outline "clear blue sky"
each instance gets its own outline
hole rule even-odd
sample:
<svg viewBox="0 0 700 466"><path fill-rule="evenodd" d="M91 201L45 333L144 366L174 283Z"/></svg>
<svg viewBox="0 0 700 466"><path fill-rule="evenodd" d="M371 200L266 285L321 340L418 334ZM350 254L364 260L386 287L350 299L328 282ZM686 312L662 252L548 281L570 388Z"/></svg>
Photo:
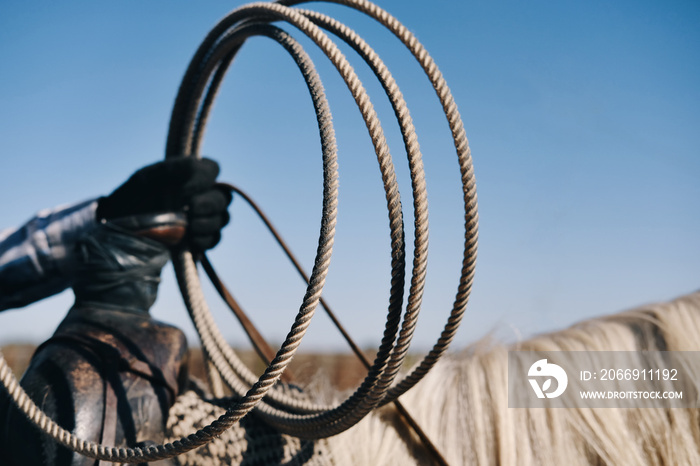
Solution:
<svg viewBox="0 0 700 466"><path fill-rule="evenodd" d="M464 120L475 163L480 206L480 247L474 292L455 346L462 347L492 331L505 341L567 326L577 321L690 292L700 287L700 6L696 1L567 1L423 2L393 0L378 2L411 29L433 55L451 87ZM0 229L20 224L40 209L109 193L137 169L162 158L170 111L182 74L200 41L219 18L242 2L129 1L89 2L0 2ZM230 71L213 114L203 152L222 163L222 179L238 184L258 200L310 269L317 238L321 191L320 150L311 104L298 71L282 49L268 39L256 38L247 43ZM315 61L328 90L339 142L341 193L337 244L326 296L361 345L374 345L381 336L388 292L389 266L388 228L378 168L359 113L334 71L311 43L302 41ZM425 304L415 344L424 348L437 338L456 291L461 256L462 226L458 172L446 125L431 88L415 64L379 26L341 6L308 5L332 14L369 40L392 69L412 111L425 160L431 209L431 250ZM211 258L248 313L270 340L283 338L302 299L304 287L245 204L234 200L232 222ZM33 306L1 314L0 342L46 339L71 305L71 291ZM403 186L404 205L410 205L403 149L389 107L365 68L352 57L382 117ZM195 341L169 265L154 314L182 326ZM324 317L318 314L302 349L343 348ZM226 334L235 342L243 341L236 325L213 296L210 301Z"/></svg>

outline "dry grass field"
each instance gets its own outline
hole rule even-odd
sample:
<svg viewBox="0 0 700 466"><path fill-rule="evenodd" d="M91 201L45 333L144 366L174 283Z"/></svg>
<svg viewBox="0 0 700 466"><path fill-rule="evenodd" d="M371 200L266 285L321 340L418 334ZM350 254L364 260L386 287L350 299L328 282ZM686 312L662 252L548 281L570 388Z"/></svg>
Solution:
<svg viewBox="0 0 700 466"><path fill-rule="evenodd" d="M314 377L322 377L327 379L332 386L339 390L346 390L357 386L366 373L362 365L353 354L317 354L303 353L295 356L289 369L295 379L301 381L309 380ZM2 353L15 374L20 377L28 365L36 346L31 344L11 344L2 347ZM192 347L190 357L190 371L192 375L206 381L201 349ZM263 363L253 351L243 351L238 353L242 360L256 373L261 373L264 369Z"/></svg>

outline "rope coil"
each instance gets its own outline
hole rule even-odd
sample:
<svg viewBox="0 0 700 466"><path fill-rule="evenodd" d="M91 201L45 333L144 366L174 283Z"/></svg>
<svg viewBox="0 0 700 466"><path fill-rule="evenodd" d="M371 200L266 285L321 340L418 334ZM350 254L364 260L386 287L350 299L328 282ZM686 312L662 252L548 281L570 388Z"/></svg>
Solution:
<svg viewBox="0 0 700 466"><path fill-rule="evenodd" d="M236 9L219 22L207 36L195 54L185 74L174 105L166 147L166 157L187 156L198 157L209 113L225 73L245 40L253 35L264 35L277 41L290 53L305 78L316 112L322 147L324 188L320 234L314 265L301 306L287 337L269 366L259 378L254 376L236 356L216 327L201 290L196 263L187 250L172 258L185 303L199 333L205 353L224 381L239 397L221 417L208 426L176 442L144 448L113 448L85 441L64 430L42 412L24 392L0 355L0 377L17 406L43 431L60 443L81 454L102 460L121 462L145 462L173 457L203 445L254 409L279 431L300 437L318 438L337 434L354 425L373 409L395 400L419 381L446 351L456 332L465 311L473 280L476 255L478 217L474 174L466 135L454 100L440 71L418 40L397 19L367 0L328 0L354 8L370 16L392 32L411 52L420 64L436 91L451 130L461 174L464 195L465 241L460 281L451 313L438 341L411 373L396 384L395 380L408 350L421 304L426 272L428 235L427 198L422 158L408 108L391 74L373 50L355 32L333 19L319 13L293 8L304 0L281 0L277 3L255 3ZM361 112L373 144L384 183L390 227L392 267L391 289L385 332L376 357L364 381L348 399L336 406L318 406L272 389L299 346L320 299L332 252L337 210L338 176L337 152L330 112L322 86L311 61L299 44L285 31L269 24L274 21L287 22L309 37L329 58L345 81ZM414 217L414 254L406 311L403 310L406 260L404 227L400 196L393 163L381 126L368 95L347 59L323 30L331 33L347 43L366 61L381 83L399 121L411 174Z"/></svg>

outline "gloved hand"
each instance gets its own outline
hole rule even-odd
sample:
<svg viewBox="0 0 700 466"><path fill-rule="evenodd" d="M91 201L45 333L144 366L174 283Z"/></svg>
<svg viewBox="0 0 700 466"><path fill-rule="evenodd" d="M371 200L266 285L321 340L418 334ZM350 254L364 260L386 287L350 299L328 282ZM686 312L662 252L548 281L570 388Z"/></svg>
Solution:
<svg viewBox="0 0 700 466"><path fill-rule="evenodd" d="M97 215L98 220L110 220L122 217L170 212L186 212L188 224L185 240L192 249L201 251L212 248L220 241L222 228L229 222L230 217L227 209L232 199L230 192L215 185L219 170L218 164L211 159L197 159L193 157L183 157L170 159L147 166L137 171L123 184L107 197L100 198L98 202Z"/></svg>

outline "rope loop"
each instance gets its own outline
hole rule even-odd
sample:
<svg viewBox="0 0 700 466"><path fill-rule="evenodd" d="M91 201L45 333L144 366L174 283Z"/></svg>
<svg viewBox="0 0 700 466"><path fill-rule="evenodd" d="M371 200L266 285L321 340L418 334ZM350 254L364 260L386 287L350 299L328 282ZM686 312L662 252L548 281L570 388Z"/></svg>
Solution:
<svg viewBox="0 0 700 466"><path fill-rule="evenodd" d="M20 386L0 353L0 378L14 402L32 422L53 439L75 451L92 458L123 463L149 462L176 456L206 444L254 409L271 425L281 432L303 438L319 438L338 434L354 425L375 408L395 400L419 381L447 350L464 315L473 280L476 255L478 215L474 172L463 124L450 90L434 61L413 34L391 15L367 0L326 0L353 8L371 17L394 34L410 51L424 70L440 101L453 137L463 188L465 237L462 270L453 308L437 343L410 374L397 382L397 376L407 354L420 311L427 268L428 238L427 190L421 152L408 107L392 75L374 50L350 28L332 18L317 12L295 8L306 0L281 0L275 3L250 3L230 12L208 34L193 57L180 85L172 113L166 147L166 157L187 156L198 157L210 111L227 70L245 41L254 36L265 36L279 43L293 58L304 78L315 108L322 149L323 171L323 195L320 230L313 270L307 280L308 285L298 312L286 338L272 361L259 378L251 373L232 350L216 325L203 295L195 259L189 251L181 251L173 259L177 279L187 308L199 334L206 357L221 378L237 396L225 413L209 425L175 442L146 448L113 448L80 439L60 427L37 407ZM362 115L374 148L384 185L391 245L391 286L385 331L376 356L365 379L352 395L337 406L323 406L291 396L273 388L296 352L320 301L332 254L337 214L338 192L338 166L337 147L330 110L322 83L309 56L292 36L272 22L289 24L312 40L330 60L345 82ZM349 62L328 34L332 34L349 45L366 62L381 84L398 120L410 169L412 204L414 219L414 240L410 282L404 310L404 292L406 280L406 250L401 198L393 161L379 120L367 92Z"/></svg>

